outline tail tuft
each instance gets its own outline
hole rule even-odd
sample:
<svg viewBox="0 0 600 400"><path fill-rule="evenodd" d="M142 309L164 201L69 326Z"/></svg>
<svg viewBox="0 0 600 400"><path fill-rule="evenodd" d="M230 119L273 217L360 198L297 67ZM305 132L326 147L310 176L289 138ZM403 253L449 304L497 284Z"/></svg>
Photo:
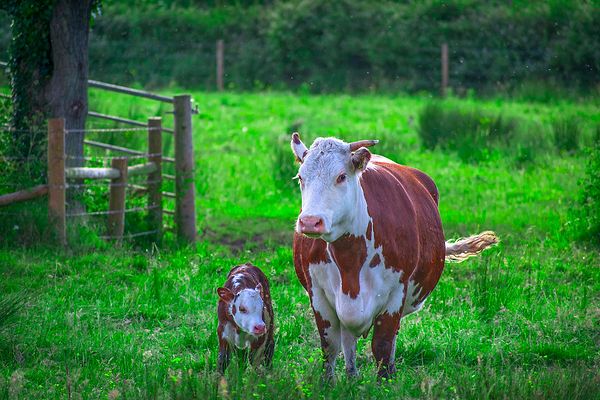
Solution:
<svg viewBox="0 0 600 400"><path fill-rule="evenodd" d="M461 262L473 256L477 255L486 249L491 247L499 242L499 239L495 233L491 231L486 231L466 238L462 238L452 242L448 241L446 243L446 253L445 260L449 262Z"/></svg>

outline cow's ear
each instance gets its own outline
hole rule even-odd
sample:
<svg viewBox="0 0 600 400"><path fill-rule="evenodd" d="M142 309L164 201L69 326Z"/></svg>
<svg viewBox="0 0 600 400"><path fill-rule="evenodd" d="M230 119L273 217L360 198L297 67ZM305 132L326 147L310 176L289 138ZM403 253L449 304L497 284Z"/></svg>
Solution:
<svg viewBox="0 0 600 400"><path fill-rule="evenodd" d="M352 164L356 171L363 171L365 170L370 159L371 155L370 151L365 147L361 147L353 153L351 155L351 160Z"/></svg>
<svg viewBox="0 0 600 400"><path fill-rule="evenodd" d="M229 289L222 287L217 288L217 292L221 300L222 300L226 303L228 303L232 301L234 297L234 294Z"/></svg>
<svg viewBox="0 0 600 400"><path fill-rule="evenodd" d="M299 135L296 131L292 134L291 147L293 152L298 162L302 163L308 151L307 147L306 147L300 139Z"/></svg>

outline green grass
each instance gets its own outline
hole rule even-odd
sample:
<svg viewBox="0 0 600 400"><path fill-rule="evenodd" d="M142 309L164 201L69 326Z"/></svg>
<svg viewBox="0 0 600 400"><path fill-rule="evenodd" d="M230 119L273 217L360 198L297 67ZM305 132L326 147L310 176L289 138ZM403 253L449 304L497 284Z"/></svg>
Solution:
<svg viewBox="0 0 600 400"><path fill-rule="evenodd" d="M116 250L105 244L94 250L82 245L64 252L48 247L0 249L0 296L27 296L8 326L0 327L0 394L12 398L209 398L220 396L235 399L258 398L599 398L600 394L600 328L600 257L598 249L578 240L580 226L574 222L585 165L584 154L559 152L552 148L534 161L518 165L508 158L496 157L477 164L464 162L453 151L423 150L417 134L419 110L431 100L425 97L345 96L301 96L283 93L243 94L193 93L201 111L194 119L198 221L201 241L193 248L178 247L168 238L164 249L139 247ZM397 340L397 375L390 382L376 383L369 338L359 340L358 363L362 377L352 382L345 378L340 357L337 385L322 384L319 342L308 300L293 271L291 247L292 225L300 205L299 191L286 183L283 176L294 170L281 165L287 151L279 139L297 120L303 120L300 133L307 144L320 135L334 135L348 140L374 138L382 140L373 150L426 172L434 178L441 193L440 210L448 239L493 228L502 239L501 245L466 263L449 265L423 310L404 319ZM250 260L264 270L271 282L277 329L273 370L230 368L223 382L216 373L216 288L223 283L230 266ZM577 115L584 145L600 121L597 104L556 104L448 99L443 104L466 109L481 108L487 112L521 118L541 140L552 142L552 123L558 115ZM92 92L90 109L137 119L169 110L154 103ZM88 202L101 210L107 201L99 192ZM144 144L131 133L127 139L113 138L114 142Z"/></svg>

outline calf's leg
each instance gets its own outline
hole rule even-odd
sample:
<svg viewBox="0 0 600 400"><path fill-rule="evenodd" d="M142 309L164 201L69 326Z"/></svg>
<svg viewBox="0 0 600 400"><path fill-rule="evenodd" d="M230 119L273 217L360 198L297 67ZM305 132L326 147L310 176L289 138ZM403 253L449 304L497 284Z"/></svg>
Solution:
<svg viewBox="0 0 600 400"><path fill-rule="evenodd" d="M218 370L220 374L224 374L226 369L229 364L231 357L231 351L227 342L223 339L219 337L219 342L218 365Z"/></svg>

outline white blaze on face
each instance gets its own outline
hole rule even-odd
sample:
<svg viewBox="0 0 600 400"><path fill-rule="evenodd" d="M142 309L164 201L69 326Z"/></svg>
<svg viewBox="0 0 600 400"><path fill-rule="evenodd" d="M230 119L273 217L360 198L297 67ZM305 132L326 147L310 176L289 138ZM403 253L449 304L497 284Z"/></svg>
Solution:
<svg viewBox="0 0 600 400"><path fill-rule="evenodd" d="M302 211L298 218L296 229L301 234L301 218L322 218L323 231L320 235L316 235L329 242L334 241L345 233L360 234L366 225L362 223L366 213L366 205L359 181L360 174L364 169L366 162L357 169L353 163L349 144L334 138L317 138L303 158L298 174L302 196Z"/></svg>
<svg viewBox="0 0 600 400"><path fill-rule="evenodd" d="M233 316L234 321L240 328L243 331L254 336L258 336L254 332L255 327L265 325L263 319L263 301L259 289L242 289L236 296L230 304L230 312ZM232 312L235 306L235 314Z"/></svg>

